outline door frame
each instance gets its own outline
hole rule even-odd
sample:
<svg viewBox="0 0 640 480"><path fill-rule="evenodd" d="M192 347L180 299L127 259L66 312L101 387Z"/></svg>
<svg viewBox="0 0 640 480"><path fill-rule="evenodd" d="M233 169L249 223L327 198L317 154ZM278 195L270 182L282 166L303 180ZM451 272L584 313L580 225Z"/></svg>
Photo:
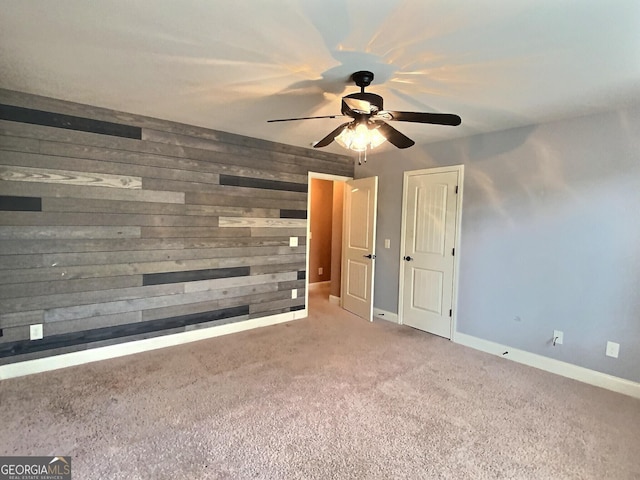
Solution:
<svg viewBox="0 0 640 480"><path fill-rule="evenodd" d="M406 262L402 259L406 236L407 199L408 191L408 183L409 177L430 174L457 172L458 176L458 189L456 207L456 232L454 242L454 246L455 250L453 272L452 307L452 316L450 340L456 342L455 336L457 332L458 289L459 285L459 267L461 255L460 243L461 233L461 224L463 200L464 170L464 164L449 166L424 169L408 171L404 171L401 216L401 232L400 241L398 307L398 323L403 324L403 313L404 271Z"/></svg>
<svg viewBox="0 0 640 480"><path fill-rule="evenodd" d="M308 171L307 210L306 235L305 273L305 302L304 317L308 316L309 312L309 268L310 246L310 242L309 237L310 233L311 205L311 199L312 179L327 180L336 182L345 182L353 179L353 177L342 176L330 174ZM344 237L344 228L343 230L343 239Z"/></svg>

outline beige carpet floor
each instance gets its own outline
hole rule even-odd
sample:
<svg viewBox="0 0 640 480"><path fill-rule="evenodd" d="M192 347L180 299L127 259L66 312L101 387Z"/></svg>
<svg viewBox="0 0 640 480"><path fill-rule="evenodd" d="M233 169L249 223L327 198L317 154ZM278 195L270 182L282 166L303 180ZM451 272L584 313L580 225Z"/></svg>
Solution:
<svg viewBox="0 0 640 480"><path fill-rule="evenodd" d="M1 427L0 455L72 455L73 479L495 479L640 479L640 401L478 352L421 332L380 320L370 324L328 303L325 292L312 293L310 318L303 320L161 350L0 382Z"/></svg>

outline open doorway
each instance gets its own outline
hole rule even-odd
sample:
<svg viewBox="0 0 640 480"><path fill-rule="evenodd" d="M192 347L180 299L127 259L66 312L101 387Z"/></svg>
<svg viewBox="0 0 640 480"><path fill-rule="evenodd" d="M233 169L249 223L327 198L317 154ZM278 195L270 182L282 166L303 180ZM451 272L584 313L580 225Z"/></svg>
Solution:
<svg viewBox="0 0 640 480"><path fill-rule="evenodd" d="M306 303L309 307L309 291L325 296L332 303L341 305L341 273L342 251L344 192L345 182L352 178L309 172L309 179L307 237L307 274Z"/></svg>

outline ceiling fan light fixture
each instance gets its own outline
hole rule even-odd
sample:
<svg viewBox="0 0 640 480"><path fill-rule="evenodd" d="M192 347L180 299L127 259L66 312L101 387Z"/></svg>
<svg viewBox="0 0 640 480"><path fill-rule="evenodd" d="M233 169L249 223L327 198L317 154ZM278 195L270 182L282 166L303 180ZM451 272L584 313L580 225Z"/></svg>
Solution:
<svg viewBox="0 0 640 480"><path fill-rule="evenodd" d="M378 147L387 140L380 132L378 128L372 127L365 123L359 123L356 125L351 125L344 129L335 139L338 144L347 149L358 152L366 152L367 149L372 149Z"/></svg>
<svg viewBox="0 0 640 480"><path fill-rule="evenodd" d="M369 86L374 77L373 73L368 71L357 71L350 77L362 91L343 96L341 103L341 115L351 117L352 121L341 124L320 140L312 145L316 148L326 147L334 141L348 150L358 152L359 164L363 153L365 163L367 150L376 148L387 141L401 150L416 145L414 141L387 123L389 121L409 122L424 124L457 126L461 124L461 119L458 115L443 113L389 111L383 110L383 98L379 95L369 92L365 92L365 87ZM267 120L269 122L277 122L325 118L336 118L332 116L303 117Z"/></svg>

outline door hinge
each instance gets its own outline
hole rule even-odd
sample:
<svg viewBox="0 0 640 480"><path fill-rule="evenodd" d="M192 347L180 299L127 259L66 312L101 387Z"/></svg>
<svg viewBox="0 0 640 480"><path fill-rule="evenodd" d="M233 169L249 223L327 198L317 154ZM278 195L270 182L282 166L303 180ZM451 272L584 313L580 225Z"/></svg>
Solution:
<svg viewBox="0 0 640 480"><path fill-rule="evenodd" d="M449 314L450 317L452 317L452 309L450 309Z"/></svg>
<svg viewBox="0 0 640 480"><path fill-rule="evenodd" d="M455 190L455 194L458 194L459 188L456 184Z"/></svg>
<svg viewBox="0 0 640 480"><path fill-rule="evenodd" d="M452 256L455 256L455 248L453 248L452 251Z"/></svg>

